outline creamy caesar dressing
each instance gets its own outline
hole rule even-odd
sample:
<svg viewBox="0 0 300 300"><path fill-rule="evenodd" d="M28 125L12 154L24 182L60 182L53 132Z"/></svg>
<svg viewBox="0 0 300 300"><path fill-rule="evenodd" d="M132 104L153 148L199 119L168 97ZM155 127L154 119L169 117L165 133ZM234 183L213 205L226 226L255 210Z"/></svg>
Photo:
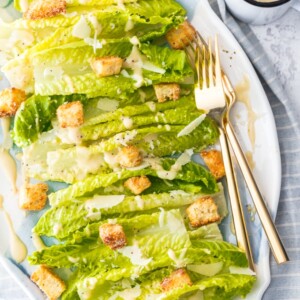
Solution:
<svg viewBox="0 0 300 300"><path fill-rule="evenodd" d="M245 154L247 161L249 166L252 171L254 170L255 166L256 165L254 160L253 157L253 153L250 151L246 151Z"/></svg>
<svg viewBox="0 0 300 300"><path fill-rule="evenodd" d="M78 145L81 144L82 136L80 131L80 127L69 127L65 128L57 127L56 129L56 133L57 137L59 137L63 143L68 144L74 144Z"/></svg>
<svg viewBox="0 0 300 300"><path fill-rule="evenodd" d="M33 232L32 235L32 242L37 251L40 251L48 247L44 244L44 243L40 236L38 234Z"/></svg>
<svg viewBox="0 0 300 300"><path fill-rule="evenodd" d="M124 133L119 133L114 136L114 139L116 143L124 146L127 146L129 142L131 142L136 136L138 132L136 131L138 130L131 130L133 131L128 131Z"/></svg>
<svg viewBox="0 0 300 300"><path fill-rule="evenodd" d="M126 195L96 195L91 199L86 201L85 204L85 209L90 212L94 212L92 211L97 210L108 208L109 208L113 207L119 204L124 200L125 196Z"/></svg>
<svg viewBox="0 0 300 300"><path fill-rule="evenodd" d="M77 176L78 179L83 179L90 173L95 174L103 164L104 162L103 154L91 153L88 148L79 146L77 146L76 149L76 162L75 169Z"/></svg>
<svg viewBox="0 0 300 300"><path fill-rule="evenodd" d="M237 85L235 86L235 90L237 98L238 101L243 103L246 107L247 108L248 120L248 133L251 145L252 145L252 150L254 150L255 146L256 137L255 128L255 122L257 119L257 115L254 111L252 107L252 105L250 101L250 81L248 77L244 76L242 81Z"/></svg>
<svg viewBox="0 0 300 300"><path fill-rule="evenodd" d="M191 153L188 151L184 151L186 152L182 153L171 167L170 170L165 170L160 163L160 160L157 158L144 158L144 161L148 163L151 167L153 169L157 172L157 176L160 178L165 179L172 180L176 177L178 172L181 170L182 166L186 164L191 161Z"/></svg>
<svg viewBox="0 0 300 300"><path fill-rule="evenodd" d="M20 263L25 260L25 259L27 255L27 248L16 233L13 224L12 220L9 214L5 209L3 205L3 197L4 196L0 195L0 210L2 210L4 214L7 225L8 225L9 235L10 253L13 259L18 263Z"/></svg>
<svg viewBox="0 0 300 300"><path fill-rule="evenodd" d="M144 266L148 265L152 260L152 258L144 258L141 250L137 244L136 243L132 246L126 246L116 250L120 253L125 256L129 258L133 265Z"/></svg>
<svg viewBox="0 0 300 300"><path fill-rule="evenodd" d="M10 128L10 124L11 118L9 117L2 117L1 120L1 124L3 137L3 141L2 146L6 149L10 149L12 147L13 143L9 133Z"/></svg>
<svg viewBox="0 0 300 300"><path fill-rule="evenodd" d="M14 193L17 192L16 180L17 178L17 168L16 163L14 159L7 149L0 148L0 167L2 171L6 177L9 181L12 187L12 189Z"/></svg>

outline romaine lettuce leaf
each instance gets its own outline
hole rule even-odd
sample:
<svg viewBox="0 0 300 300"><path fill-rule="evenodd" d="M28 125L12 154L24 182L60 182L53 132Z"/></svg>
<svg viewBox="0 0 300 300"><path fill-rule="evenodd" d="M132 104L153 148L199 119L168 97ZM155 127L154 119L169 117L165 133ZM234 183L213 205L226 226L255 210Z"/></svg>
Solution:
<svg viewBox="0 0 300 300"><path fill-rule="evenodd" d="M181 170L177 172L172 171L172 166L177 168L176 159L168 158L163 159L152 159L152 167L148 167L140 170L128 170L124 169L120 171L107 174L97 175L87 177L85 180L78 182L64 189L58 191L49 195L50 204L51 203L62 201L83 196L90 195L97 193L97 189L109 186L117 182L131 177L145 175L167 179L178 179L184 181L201 185L203 189L202 191L206 193L214 193L218 191L218 187L215 179L205 168L198 164L193 162L190 162L182 166Z"/></svg>
<svg viewBox="0 0 300 300"><path fill-rule="evenodd" d="M100 223L98 222L94 225L89 226L87 225L90 223L115 217L123 214L135 212L142 213L143 211L156 210L160 208L169 209L185 206L192 203L197 199L204 196L204 194L189 194L183 191L176 191L176 190L169 193L150 194L135 196L124 196L124 199L119 203L111 206L98 208L96 207L91 210L90 206L93 202L97 203L101 197L100 195L95 195L91 198L81 199L73 199L63 205L56 206L48 210L39 220L34 229L35 232L41 235L53 236L59 239L67 238L71 233L83 227L88 226L82 233L81 237L83 238L87 231L93 236L93 235L97 234ZM75 239L79 239L79 234L77 234ZM119 197L117 194L115 198Z"/></svg>

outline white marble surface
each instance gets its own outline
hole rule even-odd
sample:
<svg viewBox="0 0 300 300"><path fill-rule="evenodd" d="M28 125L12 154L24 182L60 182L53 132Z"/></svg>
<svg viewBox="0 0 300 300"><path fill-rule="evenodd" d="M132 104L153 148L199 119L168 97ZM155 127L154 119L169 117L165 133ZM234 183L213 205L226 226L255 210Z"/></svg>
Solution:
<svg viewBox="0 0 300 300"><path fill-rule="evenodd" d="M293 9L290 9L282 18L274 22L274 23L262 26L251 26L252 29L259 39L265 50L269 53L269 57L274 65L278 76L285 89L292 107L296 110L299 117L300 117L300 12ZM17 292L11 278L10 278L0 266L0 279L6 281L6 286L12 285L11 286L14 290L14 300L24 300L28 299L22 291ZM7 291L1 289L0 294L0 300L11 300L12 298L8 296L9 294L9 286Z"/></svg>
<svg viewBox="0 0 300 300"><path fill-rule="evenodd" d="M268 54L275 67L276 72L288 96L291 103L291 106L295 108L299 117L300 117L300 13L291 7L286 14L278 20L270 24L261 26L251 26L252 29L257 36L265 50Z"/></svg>

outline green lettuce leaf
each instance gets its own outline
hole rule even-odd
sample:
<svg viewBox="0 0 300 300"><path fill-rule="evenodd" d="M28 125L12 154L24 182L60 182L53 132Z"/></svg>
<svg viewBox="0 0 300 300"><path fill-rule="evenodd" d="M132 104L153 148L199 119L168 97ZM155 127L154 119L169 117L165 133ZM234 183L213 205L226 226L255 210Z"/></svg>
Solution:
<svg viewBox="0 0 300 300"><path fill-rule="evenodd" d="M172 165L175 165L177 159L167 158L163 159L154 159L152 163L152 167L148 167L140 170L128 170L124 169L120 171L107 174L90 176L85 179L55 193L50 194L49 197L50 203L53 203L83 196L90 195L97 193L97 189L109 186L117 182L131 177L145 175L157 177L165 179L177 179L193 183L201 184L205 193L213 193L218 191L218 187L215 179L205 168L198 164L193 162L190 162L182 166L181 171L177 172L172 171Z"/></svg>
<svg viewBox="0 0 300 300"><path fill-rule="evenodd" d="M81 199L74 199L49 209L39 220L34 229L35 232L41 235L53 236L59 239L67 238L71 233L83 227L85 227L82 231L75 233L72 238L79 239L84 238L88 231L89 236L97 236L100 223L91 224L91 223L109 218L113 218L120 215L133 212L140 213L144 211L149 211L155 209L156 211L160 208L169 209L183 207L192 203L197 199L204 196L204 194L189 194L183 191L174 190L169 193L150 194L135 196L124 196L123 200L115 205L102 208L93 208L91 211L90 204L99 202L99 196L96 195L91 198ZM199 233L192 233L193 236L199 236ZM220 212L221 216L225 216ZM115 198L119 197L117 194ZM217 194L215 198L219 197ZM222 198L224 202L224 195Z"/></svg>

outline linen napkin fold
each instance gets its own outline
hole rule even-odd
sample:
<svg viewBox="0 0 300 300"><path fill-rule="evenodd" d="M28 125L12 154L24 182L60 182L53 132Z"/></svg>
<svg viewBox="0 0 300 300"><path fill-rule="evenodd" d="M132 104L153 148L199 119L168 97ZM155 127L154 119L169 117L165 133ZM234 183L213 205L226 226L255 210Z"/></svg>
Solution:
<svg viewBox="0 0 300 300"><path fill-rule="evenodd" d="M259 76L271 106L275 119L281 155L282 169L282 181L280 199L277 212L276 225L290 258L290 262L282 265L277 265L271 254L270 256L271 282L262 299L265 300L277 300L300 299L300 232L299 212L300 196L300 135L299 114L299 108L294 107L286 94L282 85L277 76L274 68L258 39L248 25L235 19L227 10L224 0L209 0L211 6L224 23L234 35L251 61Z"/></svg>

